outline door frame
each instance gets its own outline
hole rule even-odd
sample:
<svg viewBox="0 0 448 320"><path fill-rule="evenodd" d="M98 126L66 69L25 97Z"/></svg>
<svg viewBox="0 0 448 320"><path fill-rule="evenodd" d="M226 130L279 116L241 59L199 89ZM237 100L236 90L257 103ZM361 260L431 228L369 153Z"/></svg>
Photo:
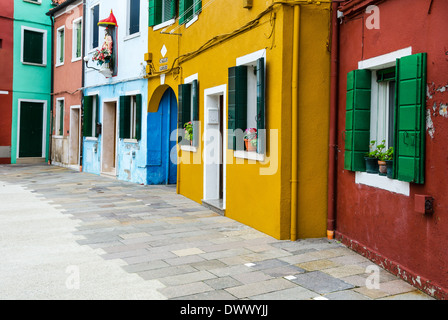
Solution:
<svg viewBox="0 0 448 320"><path fill-rule="evenodd" d="M69 165L73 165L78 166L80 165L81 141L82 137L81 132L82 132L81 121L81 106L79 105L73 105L75 106L70 106L70 117L69 128L70 132L69 137L69 157L68 159ZM78 146L77 163L75 164L71 164L70 162L72 155L72 144L73 140L72 131L72 110L76 110L74 109L78 110L78 135L77 140Z"/></svg>
<svg viewBox="0 0 448 320"><path fill-rule="evenodd" d="M41 158L46 158L47 136L47 106L48 102L47 100L27 99L18 99L18 103L17 126L17 140L16 159L20 159L19 154L20 156L19 150L20 152L20 130L21 110L21 106L22 102L41 103L43 104L43 125L42 132L43 130L42 137L42 154Z"/></svg>
<svg viewBox="0 0 448 320"><path fill-rule="evenodd" d="M209 118L209 110L218 108L219 112L220 121L222 121L223 133L220 149L223 163L222 185L223 191L223 206L221 209L226 210L226 167L227 159L226 161L227 141L227 119L226 115L227 95L227 85L225 84L203 90L204 92L204 138L205 140L209 127L207 119ZM208 176L207 163L208 148L206 143L204 142L203 188L203 200L216 200L214 199L209 199L210 188L209 188L207 180ZM223 102L222 109L219 108L219 96L223 96ZM219 193L219 169L218 172L217 179L218 191ZM217 99L218 103L215 103ZM211 187L217 187L215 185Z"/></svg>
<svg viewBox="0 0 448 320"><path fill-rule="evenodd" d="M102 126L101 135L101 146L100 169L100 173L108 175L117 176L118 174L117 165L118 167L118 145L119 139L118 141L119 119L119 104L118 99L114 98L110 99L103 99L101 109L101 122ZM115 103L115 135L114 140L115 138L115 172L103 172L103 158L105 149L104 146L104 141L105 137L104 132L104 119L105 105L109 103Z"/></svg>

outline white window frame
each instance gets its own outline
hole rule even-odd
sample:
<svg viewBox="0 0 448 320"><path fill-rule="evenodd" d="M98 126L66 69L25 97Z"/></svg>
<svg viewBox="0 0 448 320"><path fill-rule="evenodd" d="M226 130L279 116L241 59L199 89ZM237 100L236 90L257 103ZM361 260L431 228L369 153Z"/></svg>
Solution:
<svg viewBox="0 0 448 320"><path fill-rule="evenodd" d="M99 95L101 93L98 91L94 91L96 92L90 92L85 96L97 96L98 98L98 99L93 99L92 110L92 124L91 122L92 129L92 133L93 135L89 137L85 137L86 141L98 141L98 137L95 136L96 129L96 125L99 121L100 123L100 119L97 119L97 108L99 108L98 104L99 100Z"/></svg>
<svg viewBox="0 0 448 320"><path fill-rule="evenodd" d="M256 67L257 62L260 58L264 58L265 68L264 68L266 73L266 49L262 49L257 51L238 58L236 60L236 66L241 66L243 65L251 67ZM252 151L234 150L234 158L239 158L253 160L261 162L265 160L265 154L261 154L256 151ZM249 108L251 103L255 108L255 116L257 111L256 108L256 93L257 95L256 86L256 78L255 81L255 91L250 91L249 89L250 81L248 77L248 113L247 120L249 121ZM249 68L248 73L251 72L251 68ZM253 68L252 71L253 74ZM256 129L256 123L255 126Z"/></svg>
<svg viewBox="0 0 448 320"><path fill-rule="evenodd" d="M60 26L56 31L56 59L55 66L58 67L64 65L65 61L65 55L66 37L65 26ZM64 44L62 55L62 62L61 59L61 40L60 33L63 32Z"/></svg>
<svg viewBox="0 0 448 320"><path fill-rule="evenodd" d="M34 28L26 26L22 26L21 29L21 63L27 65L39 66L46 67L47 65L47 31L42 29ZM25 30L42 33L43 35L43 45L42 64L33 63L27 62L24 61L24 56L23 58L24 52L24 34Z"/></svg>
<svg viewBox="0 0 448 320"><path fill-rule="evenodd" d="M125 96L129 96L131 97L131 101L130 112L131 112L130 119L130 137L135 137L136 133L137 120L136 118L137 110L137 106L136 95L141 94L138 90L136 91L130 91L125 93ZM127 139L123 139L124 142L129 143L138 143L138 140L134 138L129 138Z"/></svg>
<svg viewBox="0 0 448 320"><path fill-rule="evenodd" d="M54 117L55 125L55 132L54 137L63 137L64 134L60 135L59 133L61 125L60 118L60 104L62 101L62 107L65 113L65 98L63 97L56 99L55 118ZM63 129L63 122L62 124L62 131Z"/></svg>
<svg viewBox="0 0 448 320"><path fill-rule="evenodd" d="M83 48L83 31L82 33L83 27L83 19L84 18L80 17L78 18L73 20L72 27L72 60L70 61L75 62L81 60L82 58L83 52L82 54ZM76 31L76 27L78 24L81 29L81 42L80 40L81 45L80 52L80 56L76 58L76 52L78 40L77 32Z"/></svg>
<svg viewBox="0 0 448 320"><path fill-rule="evenodd" d="M40 5L42 4L42 0L38 0L34 1L30 0L22 0L25 2L31 3L33 4Z"/></svg>
<svg viewBox="0 0 448 320"><path fill-rule="evenodd" d="M89 37L88 36L89 41L88 43L89 43L88 47L90 52L92 52L97 49L100 48L100 38L101 40L100 30L99 26L95 26L93 22L93 11L96 6L98 6L99 16L98 20L102 20L100 19L101 13L101 8L100 3L96 3L90 6L89 11L89 16L88 14L89 20L89 33L88 31ZM98 46L94 47L93 46L93 34L94 28L98 28Z"/></svg>
<svg viewBox="0 0 448 320"><path fill-rule="evenodd" d="M140 13L139 22L139 31L132 34L130 34L130 30L131 10L131 0L127 0L126 22L127 23L126 28L126 36L124 39L124 41L135 38L140 36L142 31L142 22L141 24L142 18L142 0L140 0L140 6L139 15Z"/></svg>
<svg viewBox="0 0 448 320"><path fill-rule="evenodd" d="M412 55L412 47L409 47L369 59L358 62L358 69L368 69L372 71L372 78L371 119L371 128L375 127L377 122L378 122L376 108L377 108L378 90L376 90L376 71L395 66L396 60L403 57ZM363 172L355 172L355 183L369 186L408 196L410 195L410 183L401 181L394 179L390 179L386 176L382 176ZM376 131L374 136L371 132L371 137L376 137Z"/></svg>

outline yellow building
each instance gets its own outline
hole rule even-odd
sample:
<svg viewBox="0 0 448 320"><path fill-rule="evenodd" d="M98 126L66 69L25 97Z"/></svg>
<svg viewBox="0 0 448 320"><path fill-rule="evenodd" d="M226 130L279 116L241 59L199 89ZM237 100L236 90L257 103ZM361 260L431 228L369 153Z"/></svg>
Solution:
<svg viewBox="0 0 448 320"><path fill-rule="evenodd" d="M329 113L330 99L330 33L331 1L213 0L150 0L149 52L147 56L148 100L148 136L155 135L157 139L148 142L148 159L154 158L154 165L165 165L165 170L176 173L178 193L213 208L229 217L279 239L322 237L326 235ZM244 146L244 131L251 128L257 129L257 139ZM191 138L184 133L184 124L192 121L194 130ZM155 122L163 124L160 132L154 133ZM163 138L169 132L171 139L171 149ZM157 155L159 151L163 153L170 152L170 157ZM169 157L172 165L164 164ZM252 144L256 151L249 150Z"/></svg>

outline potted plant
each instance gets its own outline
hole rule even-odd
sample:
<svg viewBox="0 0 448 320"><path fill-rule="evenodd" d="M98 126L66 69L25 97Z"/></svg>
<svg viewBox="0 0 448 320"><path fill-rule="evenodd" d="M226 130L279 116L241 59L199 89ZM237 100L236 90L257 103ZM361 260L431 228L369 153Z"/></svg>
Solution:
<svg viewBox="0 0 448 320"><path fill-rule="evenodd" d="M385 160L386 156L386 152L384 151L386 147L385 142L385 140L383 140L381 144L377 145L377 154L379 170L379 175L384 176L388 175L387 174L387 168Z"/></svg>
<svg viewBox="0 0 448 320"><path fill-rule="evenodd" d="M385 154L385 159L387 170L387 177L391 179L393 179L393 159L394 149L393 147L389 147Z"/></svg>
<svg viewBox="0 0 448 320"><path fill-rule="evenodd" d="M249 128L245 130L244 140L245 142L245 146L247 151L256 151L257 147L257 129L253 128Z"/></svg>
<svg viewBox="0 0 448 320"><path fill-rule="evenodd" d="M184 124L185 136L186 140L188 140L190 141L190 145L192 145L193 139L193 125L191 121Z"/></svg>
<svg viewBox="0 0 448 320"><path fill-rule="evenodd" d="M369 147L369 152L365 154L366 168L366 172L372 174L376 174L379 172L378 161L378 149L374 148L376 141L372 140Z"/></svg>

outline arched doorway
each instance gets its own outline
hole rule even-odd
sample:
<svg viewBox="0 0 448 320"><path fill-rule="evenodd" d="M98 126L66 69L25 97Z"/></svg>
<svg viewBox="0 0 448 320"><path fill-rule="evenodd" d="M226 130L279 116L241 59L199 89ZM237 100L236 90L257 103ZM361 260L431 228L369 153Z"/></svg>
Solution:
<svg viewBox="0 0 448 320"><path fill-rule="evenodd" d="M148 184L177 184L177 153L176 149L177 125L177 111L178 113L177 100L174 92L169 86L165 86L158 89L165 89L161 98L156 112L148 112L147 123L147 157L148 161L147 180Z"/></svg>

